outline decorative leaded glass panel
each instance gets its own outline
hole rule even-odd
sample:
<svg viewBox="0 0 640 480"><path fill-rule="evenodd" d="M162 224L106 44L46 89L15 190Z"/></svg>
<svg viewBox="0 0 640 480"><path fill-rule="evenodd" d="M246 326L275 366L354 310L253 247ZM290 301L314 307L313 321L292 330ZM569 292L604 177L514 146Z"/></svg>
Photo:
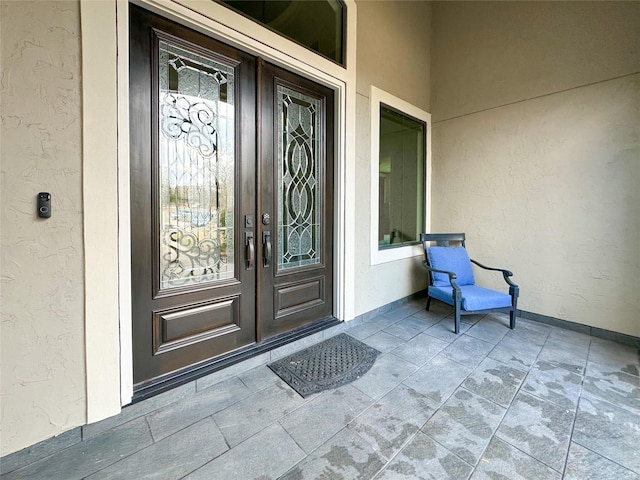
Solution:
<svg viewBox="0 0 640 480"><path fill-rule="evenodd" d="M158 182L160 285L161 289L232 278L234 272L234 67L160 40L159 47L159 126Z"/></svg>
<svg viewBox="0 0 640 480"><path fill-rule="evenodd" d="M323 161L320 145L320 121L322 117L320 100L279 85L276 92L278 119L277 131L278 143L277 147L278 213L278 235L277 258L278 269L283 270L320 263L320 230L322 190L321 166Z"/></svg>

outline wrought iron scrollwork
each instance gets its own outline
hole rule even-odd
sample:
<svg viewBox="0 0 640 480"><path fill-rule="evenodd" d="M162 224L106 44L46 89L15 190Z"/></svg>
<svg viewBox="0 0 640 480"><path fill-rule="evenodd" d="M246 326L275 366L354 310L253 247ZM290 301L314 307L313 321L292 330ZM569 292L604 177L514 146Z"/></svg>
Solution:
<svg viewBox="0 0 640 480"><path fill-rule="evenodd" d="M207 238L201 240L193 233L184 231L178 228L171 228L164 231L162 237L162 242L165 247L163 258L164 262L164 267L161 278L175 286L192 283L196 276L199 281L216 278L221 268L221 247L215 239Z"/></svg>
<svg viewBox="0 0 640 480"><path fill-rule="evenodd" d="M216 115L208 103L201 101L192 103L184 96L168 93L163 98L163 102L161 106L161 132L170 139L176 141L183 137L189 147L197 150L199 154L206 158L212 158L217 152L217 132L215 127Z"/></svg>
<svg viewBox="0 0 640 480"><path fill-rule="evenodd" d="M161 289L229 279L234 275L234 145L234 66L161 40L159 51L160 58L159 65L158 183L159 253L160 265L159 272Z"/></svg>

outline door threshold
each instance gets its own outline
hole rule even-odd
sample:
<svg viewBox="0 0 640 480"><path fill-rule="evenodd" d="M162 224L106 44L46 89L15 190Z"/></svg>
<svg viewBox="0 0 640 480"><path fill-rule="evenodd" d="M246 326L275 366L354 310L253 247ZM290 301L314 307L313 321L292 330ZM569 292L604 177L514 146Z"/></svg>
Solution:
<svg viewBox="0 0 640 480"><path fill-rule="evenodd" d="M219 356L197 365L188 367L135 385L132 400L133 404L177 387L249 359L337 325L342 323L333 316L329 316L304 327L272 337L262 342L252 344Z"/></svg>

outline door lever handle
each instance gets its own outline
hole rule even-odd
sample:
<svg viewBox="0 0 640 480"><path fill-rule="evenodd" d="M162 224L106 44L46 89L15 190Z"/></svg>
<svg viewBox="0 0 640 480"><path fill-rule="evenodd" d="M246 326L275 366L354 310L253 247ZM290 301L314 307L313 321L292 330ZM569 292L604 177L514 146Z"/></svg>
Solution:
<svg viewBox="0 0 640 480"><path fill-rule="evenodd" d="M263 235L263 267L269 267L270 265L272 250L270 231L264 231L262 237Z"/></svg>
<svg viewBox="0 0 640 480"><path fill-rule="evenodd" d="M254 237L253 232L245 232L245 244L246 266L246 270L250 270L253 268L255 259L255 254Z"/></svg>

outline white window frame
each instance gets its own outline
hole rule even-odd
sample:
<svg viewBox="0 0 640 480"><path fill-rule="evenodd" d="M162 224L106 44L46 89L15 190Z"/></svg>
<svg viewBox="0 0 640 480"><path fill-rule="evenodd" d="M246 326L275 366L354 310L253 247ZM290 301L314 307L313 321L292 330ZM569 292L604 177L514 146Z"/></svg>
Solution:
<svg viewBox="0 0 640 480"><path fill-rule="evenodd" d="M379 227L379 154L380 132L380 105L386 105L408 116L415 118L424 122L426 126L425 165L424 205L425 221L423 232L429 231L431 222L430 208L431 204L431 114L393 95L374 86L370 87L371 147L371 192L370 209L371 213L370 230L370 241L371 265L385 263L423 255L421 244L380 249L378 241Z"/></svg>

